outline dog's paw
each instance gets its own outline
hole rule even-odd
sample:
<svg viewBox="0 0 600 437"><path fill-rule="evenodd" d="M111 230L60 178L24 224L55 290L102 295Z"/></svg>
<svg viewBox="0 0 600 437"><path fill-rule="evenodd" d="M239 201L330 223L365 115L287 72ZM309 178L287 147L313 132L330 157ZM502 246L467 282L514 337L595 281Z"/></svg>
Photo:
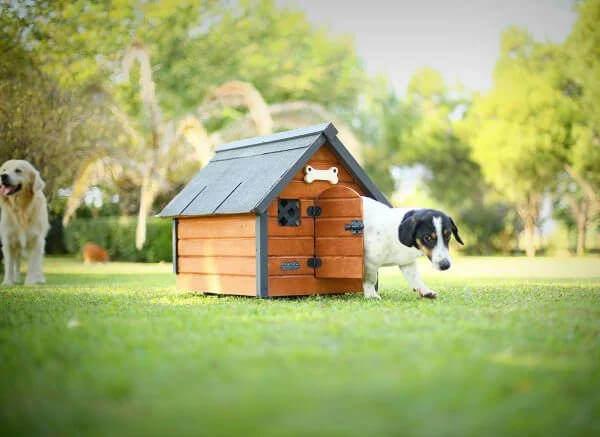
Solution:
<svg viewBox="0 0 600 437"><path fill-rule="evenodd" d="M35 277L26 277L24 284L27 285L45 284L45 278L42 276L37 276Z"/></svg>
<svg viewBox="0 0 600 437"><path fill-rule="evenodd" d="M421 297L425 298L434 299L437 297L437 293L435 291L427 289L423 290L420 290L419 288L418 292Z"/></svg>
<svg viewBox="0 0 600 437"><path fill-rule="evenodd" d="M370 294L365 294L365 297L366 299L381 300L381 298L379 294L377 293L368 293Z"/></svg>

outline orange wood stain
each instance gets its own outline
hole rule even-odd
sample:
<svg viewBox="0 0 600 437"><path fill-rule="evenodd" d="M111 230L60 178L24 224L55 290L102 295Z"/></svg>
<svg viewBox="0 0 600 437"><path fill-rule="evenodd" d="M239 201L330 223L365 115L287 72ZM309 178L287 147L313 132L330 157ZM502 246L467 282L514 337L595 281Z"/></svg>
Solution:
<svg viewBox="0 0 600 437"><path fill-rule="evenodd" d="M176 282L178 289L185 290L223 294L256 296L256 280L255 276L237 276L221 274L218 275L210 274L178 273Z"/></svg>
<svg viewBox="0 0 600 437"><path fill-rule="evenodd" d="M251 237L255 237L255 215L251 214L241 214L237 215L209 216L205 217L179 218L178 227L178 237L181 239L198 238L212 238Z"/></svg>
<svg viewBox="0 0 600 437"><path fill-rule="evenodd" d="M312 236L314 233L314 226L312 218L300 219L300 226L281 226L278 222L277 218L271 217L268 220L268 233L269 237L286 236L286 237L303 236Z"/></svg>
<svg viewBox="0 0 600 437"><path fill-rule="evenodd" d="M302 181L297 181L293 180L287 185L279 195L280 198L288 198L292 199L296 198L316 198L324 191L333 185L327 181L316 181L309 184ZM357 191L361 190L359 186L353 183L341 182L335 186L347 186Z"/></svg>
<svg viewBox="0 0 600 437"><path fill-rule="evenodd" d="M314 269L308 266L308 260L312 256L270 256L268 259L269 276L279 276L302 275L314 275ZM285 264L289 265L292 263L297 263L298 268L290 269L283 268Z"/></svg>
<svg viewBox="0 0 600 437"><path fill-rule="evenodd" d="M340 256L344 255L349 256L363 256L363 243L361 239L357 238L322 237L319 237L316 242L315 252L322 256Z"/></svg>
<svg viewBox="0 0 600 437"><path fill-rule="evenodd" d="M314 252L314 240L312 236L306 237L270 237L268 241L268 252L269 256L295 255L300 256L311 256Z"/></svg>
<svg viewBox="0 0 600 437"><path fill-rule="evenodd" d="M179 271L183 273L223 274L236 275L256 275L256 260L255 256L247 257L233 257L229 256L225 257L218 256L196 257L181 256L179 259Z"/></svg>
<svg viewBox="0 0 600 437"><path fill-rule="evenodd" d="M345 228L354 220L362 220L362 200L357 192L343 186L335 186L326 191L316 200L316 204L322 208L322 214L315 219L315 236L316 256L321 259L321 266L316 269L315 276L319 278L350 278L361 279L363 275L364 242L362 233L355 234ZM331 255L332 250L336 255ZM324 249L324 253L318 249Z"/></svg>
<svg viewBox="0 0 600 437"><path fill-rule="evenodd" d="M353 293L362 292L362 279L332 279L316 278L312 275L304 276L269 276L269 296L297 296L315 294L330 294Z"/></svg>
<svg viewBox="0 0 600 437"><path fill-rule="evenodd" d="M255 256L256 252L256 239L253 237L242 237L238 238L232 238L214 239L216 238L178 240L178 255L183 256Z"/></svg>
<svg viewBox="0 0 600 437"><path fill-rule="evenodd" d="M177 284L178 288L202 292L229 294L256 295L256 216L252 214L229 215L185 218L179 218L178 225L178 267Z"/></svg>

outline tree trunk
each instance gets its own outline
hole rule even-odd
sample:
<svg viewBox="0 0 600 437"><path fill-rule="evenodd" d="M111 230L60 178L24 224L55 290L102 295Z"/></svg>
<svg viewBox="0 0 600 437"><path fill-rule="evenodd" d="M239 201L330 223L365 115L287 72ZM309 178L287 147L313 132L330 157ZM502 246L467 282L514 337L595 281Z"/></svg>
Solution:
<svg viewBox="0 0 600 437"><path fill-rule="evenodd" d="M588 203L584 200L582 200L578 211L576 216L577 228L577 233L576 256L583 256L585 253L586 236L587 232L588 218Z"/></svg>
<svg viewBox="0 0 600 437"><path fill-rule="evenodd" d="M590 215L590 211L593 206L591 201L585 196L578 196L574 194L566 196L569 202L571 213L576 225L576 255L580 256L584 255L588 222Z"/></svg>
<svg viewBox="0 0 600 437"><path fill-rule="evenodd" d="M536 253L536 240L535 242L537 224L539 217L541 199L542 195L532 194L528 194L525 201L517 207L517 211L524 225L524 236L525 252L528 257L534 257Z"/></svg>
<svg viewBox="0 0 600 437"><path fill-rule="evenodd" d="M149 178L144 178L140 190L140 201L136 231L136 238L135 243L138 250L142 249L146 240L147 222L147 218L150 212L156 196L156 190Z"/></svg>
<svg viewBox="0 0 600 437"><path fill-rule="evenodd" d="M534 220L527 219L529 220L525 220L524 226L525 238L525 252L528 257L535 257L536 251L535 236L535 232L536 228Z"/></svg>

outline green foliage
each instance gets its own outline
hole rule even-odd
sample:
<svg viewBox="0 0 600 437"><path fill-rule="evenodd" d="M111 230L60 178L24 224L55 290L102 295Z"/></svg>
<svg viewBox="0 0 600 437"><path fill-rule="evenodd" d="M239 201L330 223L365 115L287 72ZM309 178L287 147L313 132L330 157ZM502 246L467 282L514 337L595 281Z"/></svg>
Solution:
<svg viewBox="0 0 600 437"><path fill-rule="evenodd" d="M11 39L10 22L5 14L0 14L0 50L3 60L0 64L0 156L2 161L9 159L28 159L39 170L46 183L46 192L50 202L50 210L54 213L60 210L60 199L54 197L58 188L70 185L80 161L88 152L92 144L105 140L107 131L114 135L119 131L108 125L103 109L84 95L61 89L56 80L41 71L40 67L31 53Z"/></svg>
<svg viewBox="0 0 600 437"><path fill-rule="evenodd" d="M170 220L150 219L148 223L146 243L142 250L137 250L135 246L135 230L136 222L134 218L126 217L103 217L92 219L74 219L64 230L64 241L68 253L80 255L82 246L88 242L94 242L107 250L112 260L151 262L172 261L171 224Z"/></svg>
<svg viewBox="0 0 600 437"><path fill-rule="evenodd" d="M197 115L197 108L214 88L230 80L249 82L259 90L268 102L284 102L291 99L321 103L337 112L351 111L356 101L364 74L350 39L335 37L310 25L304 14L279 8L273 0L251 0L232 3L227 0L166 0L107 2L92 2L88 0L58 0L50 2L1 2L0 7L0 53L4 54L0 79L1 135L11 136L7 142L0 136L0 148L9 148L6 156L19 155L34 162L50 182L48 192L53 196L57 188L70 186L77 174L74 200L86 189L85 182L96 178L96 184L116 185L127 212L139 203L139 192L149 193L148 185L141 187L144 171L164 189L188 180L201 164L193 159L178 166L152 162L157 144L168 145L171 153L176 147L170 141L185 142L175 131L184 116ZM134 61L129 75L124 73L127 55L132 56L134 47L142 48L149 61L153 80L145 80L146 88L140 85L140 64ZM206 124L209 130L246 114L234 108ZM156 91L157 103L152 98L153 92L140 93L141 88ZM28 63L23 63L15 53L27 55ZM207 144L187 144L192 147L209 149ZM54 212L59 215L61 205L53 203Z"/></svg>
<svg viewBox="0 0 600 437"><path fill-rule="evenodd" d="M523 203L528 197L542 193L551 187L557 175L563 168L565 151L571 141L570 130L573 114L573 107L556 83L557 71L563 61L558 50L554 47L534 42L530 37L519 30L511 29L503 35L503 51L496 68L494 87L489 93L476 97L466 123L469 133L468 137L473 147L473 157L480 166L486 179L509 200L518 203Z"/></svg>
<svg viewBox="0 0 600 437"><path fill-rule="evenodd" d="M523 30L512 28L503 33L501 55L494 72L494 86L488 93L476 96L466 119L461 128L462 136L472 145L472 157L478 163L485 178L503 198L514 204L524 225L526 250L529 257L535 254L535 230L538 224L543 196L554 188L558 176L564 171L567 153L572 143L572 127L576 113L573 103L564 91L565 76L563 70L565 59L563 52L558 46L536 42Z"/></svg>
<svg viewBox="0 0 600 437"><path fill-rule="evenodd" d="M429 68L425 68L415 73L409 84L407 96L402 99L390 92L380 91L380 95L373 106L379 105L380 109L374 113L379 117L379 129L374 136L376 145L367 149L366 158L366 168L378 184L389 194L394 188L390 172L393 167L405 167L418 166L425 169L423 180L425 194L433 201L434 206L445 210L454 216L468 242L464 250L470 253L489 253L495 251L507 251L512 241L501 237L506 229L505 224L506 206L499 202L489 199L487 193L489 189L483 180L479 165L472 160L470 146L458 136L456 126L457 122L468 108L468 98L457 90L448 89L439 72ZM403 205L412 205L408 199L401 199Z"/></svg>
<svg viewBox="0 0 600 437"><path fill-rule="evenodd" d="M600 191L600 79L600 18L600 0L588 0L579 4L579 18L567 40L564 48L567 61L565 67L568 78L565 83L565 88L569 97L571 97L577 109L577 116L573 130L574 143L569 158L574 171L596 192Z"/></svg>
<svg viewBox="0 0 600 437"><path fill-rule="evenodd" d="M168 117L179 116L194 110L212 88L229 80L240 80L252 83L269 102L299 99L322 103L326 105L347 107L355 102L363 74L351 40L344 38L335 38L326 32L310 26L304 14L278 8L272 0L252 0L237 2L234 7L226 0L200 2L195 0L104 3L78 0L53 2L42 6L32 6L32 25L41 37L36 39L36 48L47 69L67 86L85 87L99 84L107 90L114 90L120 101L132 114L139 113L135 90L135 77L125 83L119 75L120 62L126 49L134 42L140 42L148 48L155 69L154 77L161 106Z"/></svg>
<svg viewBox="0 0 600 437"><path fill-rule="evenodd" d="M598 346L600 284L598 259L458 259L450 270L426 279L441 294L436 302L416 298L396 269L381 271L381 301L371 302L358 295L269 300L206 296L175 289L170 266L124 263L89 266L70 260L46 259L48 284L37 287L0 287L0 429L3 435L229 435L410 436L504 436L595 436L600 426L600 352ZM455 267L462 269L466 276L454 276ZM556 279L562 272L573 279Z"/></svg>

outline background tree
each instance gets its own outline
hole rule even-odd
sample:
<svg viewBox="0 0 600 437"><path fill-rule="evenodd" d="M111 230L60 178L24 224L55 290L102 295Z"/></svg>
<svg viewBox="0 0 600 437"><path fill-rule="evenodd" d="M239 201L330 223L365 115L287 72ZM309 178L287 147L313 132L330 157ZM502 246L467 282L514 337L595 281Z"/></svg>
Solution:
<svg viewBox="0 0 600 437"><path fill-rule="evenodd" d="M506 208L500 203L491 199L488 186L483 182L479 165L473 161L470 155L470 146L458 136L455 125L469 108L469 98L459 90L449 89L438 72L430 68L423 68L415 73L409 83L406 97L400 98L390 91L377 100L378 110L368 109L379 117L379 129L376 133L375 146L366 149L367 169L374 173L378 182L389 194L393 191L394 185L391 174L393 168L414 167L420 169L414 174L421 174L419 184L436 207L449 211L460 223L469 240L469 250L474 253L487 253L506 247L506 240L499 237L505 229L504 223Z"/></svg>
<svg viewBox="0 0 600 437"><path fill-rule="evenodd" d="M112 122L110 115L98 101L93 93L85 95L74 90L66 90L60 87L57 81L42 71L40 64L34 53L25 49L21 38L26 27L23 20L3 12L0 16L0 52L3 60L0 64L0 155L3 161L7 159L28 159L39 169L45 180L51 211L60 213L61 205L55 194L58 188L70 185L80 160L84 158L95 144L106 142L118 135L118 129Z"/></svg>
<svg viewBox="0 0 600 437"><path fill-rule="evenodd" d="M573 113L572 106L556 82L562 76L556 73L563 61L559 51L552 45L536 43L525 31L513 28L503 33L501 55L494 72L494 85L490 92L475 98L467 119L468 138L473 148L473 158L480 166L485 177L502 196L514 204L524 227L525 237L525 249L528 256L534 256L536 249L535 239L543 197L552 186L564 165L564 153L571 141L570 132Z"/></svg>
<svg viewBox="0 0 600 437"><path fill-rule="evenodd" d="M310 26L303 14L280 9L270 0L241 2L233 9L227 1L158 1L109 4L80 0L46 3L23 3L12 7L13 16L25 17L27 31L22 36L24 45L31 48L46 75L55 79L63 89L97 93L123 133L119 141L97 144L83 160L65 218L68 220L90 183L105 181L108 174L114 182L124 181L139 187L138 234L136 239L138 247L144 242L145 218L153 208L153 202L159 192L171 189L174 175L183 180L189 177L209 154L211 145L229 136L251 134L255 126L259 134L286 126L331 116L329 109L342 112L351 108L356 99L363 73L350 40L340 38L336 39ZM207 120L201 120L206 112L203 107L198 113L198 105L212 95L222 104L227 95L212 92L228 78L251 84L245 91L260 89L260 99L272 104L264 115L274 119L269 126L261 123L249 102L236 102L217 105L221 113L211 112ZM183 152L186 147L195 149L197 159L190 165Z"/></svg>
<svg viewBox="0 0 600 437"><path fill-rule="evenodd" d="M584 254L588 227L597 217L600 211L600 149L600 69L600 0L589 0L578 5L579 17L564 46L567 62L563 64L565 77L562 86L566 95L571 98L575 105L577 114L573 128L573 143L567 154L565 165L565 170L577 188L565 191L577 231L576 251L578 255Z"/></svg>

